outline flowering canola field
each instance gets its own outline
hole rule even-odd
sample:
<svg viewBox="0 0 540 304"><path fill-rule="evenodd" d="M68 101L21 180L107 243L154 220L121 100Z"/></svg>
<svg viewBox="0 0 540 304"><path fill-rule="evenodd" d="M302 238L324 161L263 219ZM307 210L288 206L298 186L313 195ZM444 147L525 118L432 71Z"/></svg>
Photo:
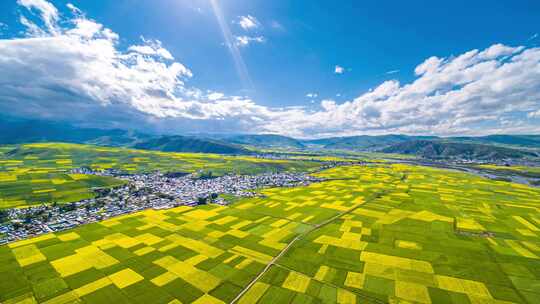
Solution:
<svg viewBox="0 0 540 304"><path fill-rule="evenodd" d="M241 174L253 174L271 171L303 171L318 168L321 163L308 161L270 160L262 159L246 156L226 156L214 154L190 153L172 153L62 143L36 143L17 146L0 146L0 209L31 206L56 202L61 203L66 203L78 201L95 197L92 188L101 188L114 187L124 183L111 177L104 176L69 174L72 169L86 167L96 170L113 169L128 173L152 172L158 170L165 172L184 172L211 171L215 177L224 173L235 172Z"/></svg>
<svg viewBox="0 0 540 304"><path fill-rule="evenodd" d="M0 303L7 303L257 303L540 303L540 190L525 186L489 180L461 173L417 166L379 164L370 166L337 167L317 174L330 180L305 187L265 189L261 198L243 199L229 206L180 207L168 210L150 210L83 226L64 232L45 235L0 247Z"/></svg>

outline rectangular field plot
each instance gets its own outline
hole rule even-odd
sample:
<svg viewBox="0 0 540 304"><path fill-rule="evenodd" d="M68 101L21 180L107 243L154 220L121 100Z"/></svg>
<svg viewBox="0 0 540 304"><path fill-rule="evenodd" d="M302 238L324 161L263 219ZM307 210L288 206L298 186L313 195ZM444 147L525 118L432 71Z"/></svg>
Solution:
<svg viewBox="0 0 540 304"><path fill-rule="evenodd" d="M4 180L0 180L0 209L29 206L55 202L60 203L64 203L93 198L95 195L91 189L98 187L115 187L123 184L124 182L110 177L85 175L85 179L78 179L70 175L52 171L45 173L37 173L27 172L20 174L13 172L8 173L15 178L9 181Z"/></svg>

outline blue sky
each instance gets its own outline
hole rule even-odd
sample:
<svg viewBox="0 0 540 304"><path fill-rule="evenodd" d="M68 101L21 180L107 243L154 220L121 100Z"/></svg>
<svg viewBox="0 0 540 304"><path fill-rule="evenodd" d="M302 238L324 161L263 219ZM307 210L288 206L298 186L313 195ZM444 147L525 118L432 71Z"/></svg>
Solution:
<svg viewBox="0 0 540 304"><path fill-rule="evenodd" d="M536 55L540 29L540 1L454 1L450 2L422 1L341 1L337 3L328 1L193 0L113 1L100 0L84 1L7 0L0 3L0 60L5 64L16 61L14 53L24 43L25 50L43 55L25 59L27 64L6 66L6 71L19 71L42 65L48 71L38 79L35 73L16 72L21 82L26 82L24 93L14 91L15 84L0 86L0 108L12 110L15 115L32 116L98 126L152 129L171 132L242 132L275 133L304 137L363 134L403 133L448 135L465 134L538 132L540 113L540 86L535 82L509 88L486 88L481 92L473 87L496 83L509 84L518 77L537 80L538 61L527 62L522 58ZM109 81L106 68L114 68L116 63L95 60L93 77L100 79L98 84L79 74L56 74L82 68L83 61L68 61L89 55L67 47L68 43L60 38L74 39L68 30L77 28L81 19L101 25L118 37L109 39L97 30L80 46L93 49L93 54L130 54L129 47L136 45L166 50L174 59L144 53L139 59L151 64L181 65L189 72L175 72L174 80L168 79L156 86L170 70L154 69L142 72L131 63L122 62L144 80L153 79L150 84L127 83L123 77ZM417 67L433 56L439 58L437 74L415 72ZM471 61L460 67L460 75L451 74L449 63L475 49L479 53L466 55ZM530 70L527 76L504 64L517 61ZM37 33L20 19L22 15L43 31ZM39 52L44 47L38 39L48 39L47 44L58 49ZM58 60L58 54L66 53L66 48L74 52L63 61ZM114 50L103 49L99 39L109 41ZM50 6L57 10L54 16L43 14ZM491 49L495 54L489 58L480 54ZM104 111L109 113L98 119L92 114ZM445 100L433 100L432 95L445 95ZM57 25L48 28L47 17ZM224 36L223 30L230 32L229 43ZM127 69L108 70L115 75ZM486 78L500 73L500 79ZM79 115L69 115L75 109ZM71 3L78 11L68 8ZM104 75L97 73L102 66Z"/></svg>

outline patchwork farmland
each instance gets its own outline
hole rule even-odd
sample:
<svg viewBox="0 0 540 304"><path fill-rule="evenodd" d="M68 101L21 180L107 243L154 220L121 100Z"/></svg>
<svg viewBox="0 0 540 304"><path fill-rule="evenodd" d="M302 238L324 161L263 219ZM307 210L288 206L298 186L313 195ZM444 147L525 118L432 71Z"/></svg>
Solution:
<svg viewBox="0 0 540 304"><path fill-rule="evenodd" d="M332 180L296 188L277 188L261 190L265 197L240 200L229 206L180 207L167 210L150 210L82 226L62 233L48 234L0 247L0 277L9 279L0 280L0 302L7 303L364 303L540 303L540 219L539 214L540 190L526 186L491 180L456 172L417 166L380 164L371 166L338 167L315 174Z"/></svg>
<svg viewBox="0 0 540 304"><path fill-rule="evenodd" d="M75 174L68 174L71 169L86 167L96 170L114 169L129 173L152 172L158 170L165 172L184 172L211 171L214 176L232 172L240 174L255 174L272 171L302 171L311 170L319 167L321 163L310 161L273 160L242 156L224 156L213 154L187 153L167 153L161 152L60 143L37 143L18 146L8 146L0 147L0 209L29 206L55 202L61 203L77 201L90 198L94 196L92 188L115 187L124 182L105 176L94 176Z"/></svg>

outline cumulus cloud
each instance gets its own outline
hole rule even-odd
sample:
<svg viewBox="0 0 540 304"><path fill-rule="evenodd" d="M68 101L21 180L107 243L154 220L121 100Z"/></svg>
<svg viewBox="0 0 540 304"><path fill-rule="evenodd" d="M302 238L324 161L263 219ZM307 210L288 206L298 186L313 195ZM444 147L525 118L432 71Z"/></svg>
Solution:
<svg viewBox="0 0 540 304"><path fill-rule="evenodd" d="M232 96L190 86L189 81L194 72L178 61L159 41L143 38L140 43L122 48L117 34L103 25L86 17L82 12L70 8L71 14L60 14L52 4L43 0L19 0L20 6L26 9L20 19L27 29L25 35L0 40L0 112L16 115L69 121L73 123L176 132L198 131L213 132L269 132L302 137L317 137L368 133L373 134L395 133L452 135L457 134L480 134L505 132L540 133L540 48L526 48L496 44L483 50L473 50L454 56L428 58L415 68L416 77L412 82L403 84L394 80L384 82L354 99L341 103L331 100L323 100L319 106L272 108L261 105L247 97Z"/></svg>
<svg viewBox="0 0 540 304"><path fill-rule="evenodd" d="M431 72L435 72L438 68L443 62L443 59L434 56L429 58L415 68L415 74L418 76L431 73Z"/></svg>
<svg viewBox="0 0 540 304"><path fill-rule="evenodd" d="M218 92L213 92L207 95L207 96L209 100L213 101L221 99L225 97L225 94Z"/></svg>
<svg viewBox="0 0 540 304"><path fill-rule="evenodd" d="M66 3L66 7L75 15L84 15L82 11L74 5L72 3L68 3L67 5Z"/></svg>
<svg viewBox="0 0 540 304"><path fill-rule="evenodd" d="M246 15L248 16L239 16L238 19L237 24L246 31L256 29L260 27L260 24L258 20L254 17L250 15Z"/></svg>
<svg viewBox="0 0 540 304"><path fill-rule="evenodd" d="M334 69L334 73L337 74L343 74L345 72L345 68L341 66L337 65L336 65Z"/></svg>
<svg viewBox="0 0 540 304"><path fill-rule="evenodd" d="M249 45L252 43L263 43L266 41L264 37L263 36L259 36L253 37L242 35L244 36L237 36L235 37L236 41L235 40L236 45L240 47L244 47Z"/></svg>
<svg viewBox="0 0 540 304"><path fill-rule="evenodd" d="M37 12L45 26L45 30L40 28L36 24L25 17L21 15L21 23L27 27L30 31L30 36L39 36L47 34L51 34L55 35L59 34L59 30L57 26L57 22L59 18L59 14L57 8L50 3L44 0L18 0L17 3L21 6L33 12Z"/></svg>
<svg viewBox="0 0 540 304"><path fill-rule="evenodd" d="M26 38L16 38L0 40L0 67L3 72L0 76L0 107L7 113L13 111L64 118L76 118L80 114L82 120L88 119L88 114L108 108L102 117L124 115L123 111L135 113L139 116L151 115L163 117L177 114L181 111L190 109L190 105L176 102L181 96L188 96L189 90L183 86L185 79L191 77L191 71L179 62L165 62L172 59L170 53L161 47L159 42L143 40L141 45L133 46L124 52L117 49L118 35L97 22L77 16L69 20L70 26L61 28L57 23L58 11L48 2L32 0L20 0L19 4L38 13L45 26L36 29L31 26L28 31L41 34Z"/></svg>
<svg viewBox="0 0 540 304"><path fill-rule="evenodd" d="M169 60L174 60L174 58L170 52L166 49L162 47L161 41L157 40L148 40L141 38L144 43L143 45L133 45L128 48L128 50L139 54L151 56L157 56Z"/></svg>
<svg viewBox="0 0 540 304"><path fill-rule="evenodd" d="M329 111L334 111L337 107L336 101L327 99L321 101L321 107L326 111L331 112Z"/></svg>

